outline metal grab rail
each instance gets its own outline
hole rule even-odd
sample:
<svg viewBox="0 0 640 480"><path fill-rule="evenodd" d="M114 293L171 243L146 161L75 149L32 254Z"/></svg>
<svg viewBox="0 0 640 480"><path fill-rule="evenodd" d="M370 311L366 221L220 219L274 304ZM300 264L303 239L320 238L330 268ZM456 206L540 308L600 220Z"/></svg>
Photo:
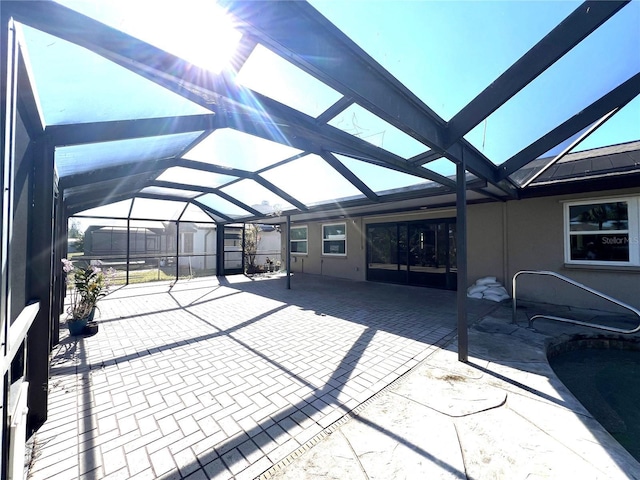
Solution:
<svg viewBox="0 0 640 480"><path fill-rule="evenodd" d="M570 284L633 312L637 316L640 318L640 310L584 285L560 274L550 271L524 270L514 274L512 282L512 293L513 297L512 306L512 323L516 325L516 280L519 275L527 274L551 276ZM628 330L602 325L590 323L563 317L559 317L550 315L539 314L532 316L529 320L529 328L531 328L534 320L538 318L542 318L592 328L598 329L621 334L632 334L640 332L640 324L634 329Z"/></svg>

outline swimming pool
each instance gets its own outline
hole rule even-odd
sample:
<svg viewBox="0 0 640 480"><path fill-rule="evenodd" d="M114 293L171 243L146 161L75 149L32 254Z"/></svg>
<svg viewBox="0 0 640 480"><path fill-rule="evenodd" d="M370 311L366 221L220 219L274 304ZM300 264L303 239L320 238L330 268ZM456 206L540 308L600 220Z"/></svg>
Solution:
<svg viewBox="0 0 640 480"><path fill-rule="evenodd" d="M558 377L575 396L615 439L640 462L640 343L636 340L605 337L597 337L591 338L583 337L551 346L548 351L549 362Z"/></svg>

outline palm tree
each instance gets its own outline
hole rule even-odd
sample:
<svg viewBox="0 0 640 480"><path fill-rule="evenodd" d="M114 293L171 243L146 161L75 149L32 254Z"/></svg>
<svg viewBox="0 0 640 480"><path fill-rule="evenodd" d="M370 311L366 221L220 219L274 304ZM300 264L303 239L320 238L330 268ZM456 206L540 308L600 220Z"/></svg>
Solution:
<svg viewBox="0 0 640 480"><path fill-rule="evenodd" d="M602 230L603 223L609 219L608 210L605 205L596 205L590 209L583 212L578 216L578 220L582 222L591 223L598 222L598 230Z"/></svg>
<svg viewBox="0 0 640 480"><path fill-rule="evenodd" d="M603 224L607 221L611 220L614 221L617 229L622 229L627 218L627 206L626 202L617 202L613 204L602 204L596 205L578 215L577 219L582 222L591 223L598 223L598 230L603 230Z"/></svg>

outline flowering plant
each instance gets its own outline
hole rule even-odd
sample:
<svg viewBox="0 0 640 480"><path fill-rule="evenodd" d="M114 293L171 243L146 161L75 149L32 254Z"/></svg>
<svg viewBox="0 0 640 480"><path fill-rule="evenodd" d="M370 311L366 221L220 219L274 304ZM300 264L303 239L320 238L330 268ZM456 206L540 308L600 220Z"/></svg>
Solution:
<svg viewBox="0 0 640 480"><path fill-rule="evenodd" d="M115 269L109 268L105 273L101 268L94 266L90 266L86 268L74 267L72 262L66 259L62 259L63 266L63 270L73 282L70 305L67 311L71 321L78 320L88 317L100 298L104 297L108 293L111 278L115 275Z"/></svg>

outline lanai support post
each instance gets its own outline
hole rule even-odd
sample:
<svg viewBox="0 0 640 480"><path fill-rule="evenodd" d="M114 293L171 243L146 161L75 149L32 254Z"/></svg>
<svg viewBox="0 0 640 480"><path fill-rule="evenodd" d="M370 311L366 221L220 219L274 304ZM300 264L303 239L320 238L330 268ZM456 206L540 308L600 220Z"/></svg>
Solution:
<svg viewBox="0 0 640 480"><path fill-rule="evenodd" d="M458 345L458 358L460 362L468 362L468 334L467 311L467 221L466 194L466 164L463 153L461 160L456 167L456 178L457 182L456 195L456 234L457 240L456 248L457 252L456 256L457 268L457 323Z"/></svg>
<svg viewBox="0 0 640 480"><path fill-rule="evenodd" d="M54 202L54 236L53 240L54 244L53 269L54 276L53 281L52 304L52 319L50 341L50 349L59 343L60 335L60 316L64 310L64 295L66 287L64 280L64 276L61 259L67 258L68 232L67 216L65 215L61 192L58 189L58 184L56 179Z"/></svg>
<svg viewBox="0 0 640 480"><path fill-rule="evenodd" d="M286 263L287 273L286 277L287 279L286 283L287 289L291 289L290 276L291 278L291 244L290 240L291 234L290 229L291 231L291 222L290 215L286 215Z"/></svg>
<svg viewBox="0 0 640 480"><path fill-rule="evenodd" d="M179 278L179 265L180 257L179 253L180 245L180 236L179 225L179 221L176 221L176 260L175 281L177 282Z"/></svg>
<svg viewBox="0 0 640 480"><path fill-rule="evenodd" d="M127 254L126 263L126 272L125 285L129 285L130 279L130 224L130 220L133 209L135 202L135 197L131 202L128 213L127 218L127 237L126 256Z"/></svg>
<svg viewBox="0 0 640 480"><path fill-rule="evenodd" d="M10 304L9 295L11 291L10 258L9 253L12 246L10 234L12 228L13 216L12 208L14 187L12 182L16 142L17 88L17 41L13 22L5 9L0 14L0 77L0 84L8 90L0 95L0 113L2 120L2 126L0 130L0 154L3 160L0 169L0 199L0 222L2 233L0 240L0 330L0 353L4 362L9 360L9 346ZM11 374L7 364L1 371L0 395L1 399L0 420L2 424L0 428L0 478L8 478L9 442L9 394Z"/></svg>
<svg viewBox="0 0 640 480"><path fill-rule="evenodd" d="M30 280L27 286L25 301L40 301L40 308L27 336L27 375L29 383L28 396L27 438L46 421L48 411L49 357L51 337L52 307L53 250L54 176L54 150L45 136L32 143L33 153L31 157L22 161L30 163L31 170L27 175L34 186L31 195L27 220L29 236L26 245L19 248L27 248L27 274Z"/></svg>
<svg viewBox="0 0 640 480"><path fill-rule="evenodd" d="M130 271L130 246L131 242L130 227L130 214L127 219L127 234L126 257L126 279L125 284L129 286L129 282L130 278L129 279Z"/></svg>
<svg viewBox="0 0 640 480"><path fill-rule="evenodd" d="M242 274L246 274L245 262L246 242L246 223L242 223L242 230L241 253L241 264ZM256 234L255 242L256 246L256 250L257 252L258 239Z"/></svg>
<svg viewBox="0 0 640 480"><path fill-rule="evenodd" d="M216 276L224 276L224 231L225 227L223 223L216 223Z"/></svg>

